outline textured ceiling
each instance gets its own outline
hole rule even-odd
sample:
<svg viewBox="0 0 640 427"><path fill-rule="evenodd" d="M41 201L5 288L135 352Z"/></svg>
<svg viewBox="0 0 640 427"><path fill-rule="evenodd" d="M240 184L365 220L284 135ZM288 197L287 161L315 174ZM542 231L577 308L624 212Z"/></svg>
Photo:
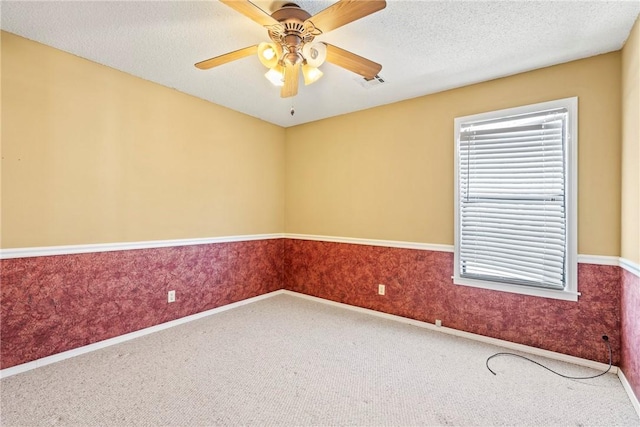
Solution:
<svg viewBox="0 0 640 427"><path fill-rule="evenodd" d="M372 107L620 49L640 12L640 1L411 1L387 0L387 8L316 38L383 64L381 75L387 82L374 87L363 87L361 77L327 62L322 67L325 76L312 86L301 85L297 97L284 99L279 97L279 91L262 76L266 70L254 55L204 72L192 66L196 62L268 40L266 30L218 1L3 1L0 7L2 29L131 74L285 127ZM298 4L312 15L331 5L333 0L298 0ZM254 1L257 6L270 13L284 2ZM289 111L293 105L296 112L292 118Z"/></svg>

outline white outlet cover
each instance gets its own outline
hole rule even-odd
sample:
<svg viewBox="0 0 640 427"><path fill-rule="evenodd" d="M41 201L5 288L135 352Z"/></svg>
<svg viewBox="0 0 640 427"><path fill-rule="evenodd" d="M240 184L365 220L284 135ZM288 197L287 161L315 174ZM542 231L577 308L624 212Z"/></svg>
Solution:
<svg viewBox="0 0 640 427"><path fill-rule="evenodd" d="M167 299L169 303L174 302L175 302L176 299L175 290L172 290L168 292L168 296Z"/></svg>

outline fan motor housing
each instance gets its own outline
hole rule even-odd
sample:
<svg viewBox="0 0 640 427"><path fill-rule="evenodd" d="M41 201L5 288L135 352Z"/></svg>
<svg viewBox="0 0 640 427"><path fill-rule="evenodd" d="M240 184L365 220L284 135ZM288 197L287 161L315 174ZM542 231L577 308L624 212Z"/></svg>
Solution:
<svg viewBox="0 0 640 427"><path fill-rule="evenodd" d="M302 9L297 5L293 3L287 3L281 8L272 13L271 16L281 24L281 26L274 26L268 30L269 36L273 41L281 45L285 52L282 59L287 64L294 65L304 61L301 51L303 44L312 41L315 35L308 31L305 23L311 16L308 12Z"/></svg>
<svg viewBox="0 0 640 427"><path fill-rule="evenodd" d="M286 21L297 21L301 24L312 16L309 13L302 9L297 5L293 3L287 3L281 8L272 13L271 16L279 22L283 23Z"/></svg>

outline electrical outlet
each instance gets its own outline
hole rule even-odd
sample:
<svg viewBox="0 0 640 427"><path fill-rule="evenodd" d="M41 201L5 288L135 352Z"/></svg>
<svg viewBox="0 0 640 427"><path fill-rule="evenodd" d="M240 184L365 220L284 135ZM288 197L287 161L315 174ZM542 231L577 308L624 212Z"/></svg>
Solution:
<svg viewBox="0 0 640 427"><path fill-rule="evenodd" d="M176 291L174 290L170 290L169 292L168 290L168 295L167 299L168 303L171 303L176 301Z"/></svg>
<svg viewBox="0 0 640 427"><path fill-rule="evenodd" d="M379 284L378 287L378 294L381 295L385 295L386 290L386 286L383 284Z"/></svg>
<svg viewBox="0 0 640 427"><path fill-rule="evenodd" d="M436 319L435 321L435 325L438 327L441 327L442 325L442 321L440 319Z"/></svg>

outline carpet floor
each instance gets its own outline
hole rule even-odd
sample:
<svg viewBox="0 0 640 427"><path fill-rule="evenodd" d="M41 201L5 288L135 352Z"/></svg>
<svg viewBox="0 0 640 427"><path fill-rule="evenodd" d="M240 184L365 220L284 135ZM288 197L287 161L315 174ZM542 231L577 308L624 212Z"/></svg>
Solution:
<svg viewBox="0 0 640 427"><path fill-rule="evenodd" d="M640 421L617 376L609 374L590 380L566 380L520 358L500 357L490 361L495 377L485 368L485 359L503 348L288 295L276 296L17 375L0 380L0 424L10 426L80 425L84 426L327 425L378 426L456 425L563 426L640 426ZM596 370L534 356L535 360L573 377L594 375Z"/></svg>

